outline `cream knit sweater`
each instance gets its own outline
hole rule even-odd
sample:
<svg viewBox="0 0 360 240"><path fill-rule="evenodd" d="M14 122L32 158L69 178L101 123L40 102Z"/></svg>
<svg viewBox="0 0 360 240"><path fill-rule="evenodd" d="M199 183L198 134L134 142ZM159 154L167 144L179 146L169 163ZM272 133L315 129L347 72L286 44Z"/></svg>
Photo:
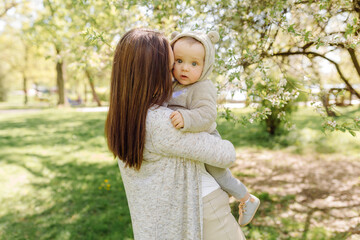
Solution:
<svg viewBox="0 0 360 240"><path fill-rule="evenodd" d="M204 163L223 168L231 166L235 161L236 154L233 146L229 141L221 139L204 132L196 133L187 133L176 130L172 125L169 118L172 110L164 107L153 108L149 109L146 121L146 131L144 157L142 165L139 171L124 167L124 163L120 159L118 162L126 192L131 215L135 240L169 239L174 240L190 239L197 240L202 240L202 222L203 218L202 211L200 164Z"/></svg>

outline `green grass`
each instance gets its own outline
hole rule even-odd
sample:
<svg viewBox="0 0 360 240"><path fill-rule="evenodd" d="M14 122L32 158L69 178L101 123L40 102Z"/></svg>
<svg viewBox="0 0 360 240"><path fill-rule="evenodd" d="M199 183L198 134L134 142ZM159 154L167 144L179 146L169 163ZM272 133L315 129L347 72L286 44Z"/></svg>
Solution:
<svg viewBox="0 0 360 240"><path fill-rule="evenodd" d="M116 162L107 150L103 132L106 113L84 113L69 109L49 109L34 113L8 113L0 115L0 239L133 239L130 217L124 189ZM224 138L231 140L239 150L247 148L256 149L288 149L300 153L307 151L324 154L334 153L356 155L360 152L359 136L355 138L347 133L331 133L325 136L321 131L321 124L317 116L311 110L301 109L294 117L298 129L287 135L273 138L267 134L256 124L244 126L219 119L218 130ZM303 226L297 220L284 217L280 218L285 229L279 230L271 219L276 209L285 208L294 199L293 195L285 196L270 195L265 192L258 194L263 204L256 216L268 223L261 225L249 225L243 229L249 239L301 239L299 232ZM308 234L308 239L344 239L324 229L313 227ZM360 111L349 109L349 114L355 116ZM232 205L235 215L237 206ZM246 114L246 111L241 111L236 114Z"/></svg>
<svg viewBox="0 0 360 240"><path fill-rule="evenodd" d="M52 110L47 110L40 113L1 115L0 124L0 239L117 239L132 238L131 222L125 194L116 162L107 151L103 133L105 113L79 113L67 110L58 111Z"/></svg>

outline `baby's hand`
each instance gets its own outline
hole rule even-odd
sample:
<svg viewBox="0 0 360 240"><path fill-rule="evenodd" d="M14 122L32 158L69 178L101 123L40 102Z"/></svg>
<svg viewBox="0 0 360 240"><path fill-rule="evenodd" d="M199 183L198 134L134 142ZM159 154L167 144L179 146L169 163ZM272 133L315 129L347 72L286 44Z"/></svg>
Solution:
<svg viewBox="0 0 360 240"><path fill-rule="evenodd" d="M177 129L183 128L184 126L184 120L180 112L176 111L175 111L171 113L170 118L173 126Z"/></svg>

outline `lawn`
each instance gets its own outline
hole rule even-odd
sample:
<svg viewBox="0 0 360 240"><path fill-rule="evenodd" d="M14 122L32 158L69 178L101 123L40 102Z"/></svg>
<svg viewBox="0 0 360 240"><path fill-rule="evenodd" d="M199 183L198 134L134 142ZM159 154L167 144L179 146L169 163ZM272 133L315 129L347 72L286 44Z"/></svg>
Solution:
<svg viewBox="0 0 360 240"><path fill-rule="evenodd" d="M103 133L106 112L78 112L74 109L47 109L36 112L26 113L0 113L0 239L133 239L131 223L125 194L116 162L107 150ZM292 191L293 185L285 184L283 180L274 181L278 178L285 177L284 173L298 173L292 167L296 161L304 163L302 168L310 177L317 172L305 167L321 166L324 162L328 166L340 166L344 163L354 164L348 172L340 171L347 179L344 185L353 184L360 187L360 179L355 175L360 163L360 137L353 137L347 133L332 133L325 135L320 131L321 122L311 110L301 109L294 116L298 129L285 136L271 137L262 131L260 126L256 124L246 126L238 125L219 119L218 129L223 137L232 141L236 147L239 155L237 165L232 169L233 173L247 184L252 192L261 198L262 204L253 223L244 229L248 239L345 239L351 236L356 240L356 218L350 216L346 223L353 224L355 228L330 229L324 224L329 217L318 210L311 213L312 220L307 222L307 217L294 217L289 211L295 211L291 206L298 203L296 191ZM263 176L271 176L275 172L279 174L268 181L279 189L270 188L264 181ZM358 109L348 109L350 116L360 115ZM305 191L298 196L313 196ZM354 208L349 211L359 214L359 208ZM274 159L284 155L282 163ZM236 205L233 203L234 212L236 216ZM318 199L309 199L309 204ZM330 175L336 180L338 175Z"/></svg>
<svg viewBox="0 0 360 240"><path fill-rule="evenodd" d="M132 237L131 223L125 195L119 172L116 163L107 151L103 134L105 113L81 113L70 110L47 110L37 113L1 115L0 124L0 239L125 239L124 236Z"/></svg>

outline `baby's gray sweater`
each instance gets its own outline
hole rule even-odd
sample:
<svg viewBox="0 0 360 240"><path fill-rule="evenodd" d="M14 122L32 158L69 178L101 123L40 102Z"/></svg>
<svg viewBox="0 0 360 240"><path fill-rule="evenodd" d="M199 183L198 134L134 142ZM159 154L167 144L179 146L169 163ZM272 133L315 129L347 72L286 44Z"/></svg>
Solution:
<svg viewBox="0 0 360 240"><path fill-rule="evenodd" d="M182 85L175 80L173 84L173 95L168 103L168 107L181 113L184 120L184 127L179 130L186 132L208 132L221 138L216 129L216 123L217 111L216 106L217 90L213 83L209 80L204 80L196 82L190 85ZM221 168L205 164L206 169L215 179L223 190L237 199L243 198L247 192L246 187L237 179L233 177L229 169Z"/></svg>

